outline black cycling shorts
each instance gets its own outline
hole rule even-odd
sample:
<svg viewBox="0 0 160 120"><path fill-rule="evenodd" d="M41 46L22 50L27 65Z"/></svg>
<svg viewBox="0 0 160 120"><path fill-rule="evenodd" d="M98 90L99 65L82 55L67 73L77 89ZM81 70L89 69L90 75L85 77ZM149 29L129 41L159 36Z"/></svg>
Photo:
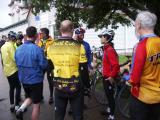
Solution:
<svg viewBox="0 0 160 120"><path fill-rule="evenodd" d="M43 85L43 83L39 83L31 85L29 84L23 84L23 87L25 92L26 98L31 98L34 105L35 104L40 103L42 99Z"/></svg>

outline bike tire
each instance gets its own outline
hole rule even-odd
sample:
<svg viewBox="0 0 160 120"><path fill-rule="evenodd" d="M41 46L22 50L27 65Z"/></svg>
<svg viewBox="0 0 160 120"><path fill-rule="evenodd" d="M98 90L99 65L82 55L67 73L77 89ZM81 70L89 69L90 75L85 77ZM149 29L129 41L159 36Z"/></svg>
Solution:
<svg viewBox="0 0 160 120"><path fill-rule="evenodd" d="M97 79L93 81L95 81L94 84L93 90L94 96L97 102L103 105L107 105L108 104L108 100L106 95L105 92L103 85L103 78L101 74L100 76L96 78L95 76L95 79ZM115 99L117 95L117 86L115 82L114 92L115 90L114 97ZM96 76L98 75L94 75Z"/></svg>
<svg viewBox="0 0 160 120"><path fill-rule="evenodd" d="M104 78L100 77L96 80L94 81L96 81L94 85L94 92L93 90L94 96L97 102L103 105L104 105L108 104L108 100L105 94L104 88L103 85L103 81L102 83L103 79Z"/></svg>
<svg viewBox="0 0 160 120"><path fill-rule="evenodd" d="M130 86L129 86L125 84L121 89L119 92L118 97L117 95L116 105L118 109L118 110L122 116L127 117L125 118L130 118L129 107L129 100L131 95L130 92Z"/></svg>

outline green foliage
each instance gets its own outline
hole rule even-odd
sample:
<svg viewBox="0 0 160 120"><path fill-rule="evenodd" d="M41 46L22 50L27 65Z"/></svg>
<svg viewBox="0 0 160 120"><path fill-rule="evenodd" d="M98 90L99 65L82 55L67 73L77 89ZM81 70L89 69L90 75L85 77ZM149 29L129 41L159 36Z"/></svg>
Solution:
<svg viewBox="0 0 160 120"><path fill-rule="evenodd" d="M128 58L124 55L119 55L119 64L122 64L128 61Z"/></svg>
<svg viewBox="0 0 160 120"><path fill-rule="evenodd" d="M98 28L108 27L108 25L112 25L112 28L118 28L117 24L119 23L123 25L131 25L131 21L135 19L137 13L141 10L148 10L156 14L158 18L160 17L160 11L159 7L160 5L160 1L158 0L31 0L34 8L33 10L35 14L36 13L40 12L40 10L44 11L49 9L51 5L57 9L56 17L57 15L57 20L56 22L58 26L61 20L67 19L72 20L76 25L77 26L82 22L87 23L88 27L91 28L95 28L100 29ZM157 33L160 33L160 21L159 18L157 24L156 29Z"/></svg>

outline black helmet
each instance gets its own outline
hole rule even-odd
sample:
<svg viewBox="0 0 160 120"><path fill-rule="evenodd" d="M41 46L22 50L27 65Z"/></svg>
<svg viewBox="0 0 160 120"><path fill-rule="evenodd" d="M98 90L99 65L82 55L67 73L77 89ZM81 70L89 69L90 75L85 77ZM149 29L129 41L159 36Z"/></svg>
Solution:
<svg viewBox="0 0 160 120"><path fill-rule="evenodd" d="M18 39L16 40L21 40L25 37L20 33L18 34L17 34L16 38Z"/></svg>
<svg viewBox="0 0 160 120"><path fill-rule="evenodd" d="M101 38L103 36L107 36L108 40L108 41L112 41L114 37L115 33L114 31L110 29L107 29L105 30L100 34L97 36Z"/></svg>
<svg viewBox="0 0 160 120"><path fill-rule="evenodd" d="M17 36L15 32L11 31L8 33L8 38L16 39Z"/></svg>

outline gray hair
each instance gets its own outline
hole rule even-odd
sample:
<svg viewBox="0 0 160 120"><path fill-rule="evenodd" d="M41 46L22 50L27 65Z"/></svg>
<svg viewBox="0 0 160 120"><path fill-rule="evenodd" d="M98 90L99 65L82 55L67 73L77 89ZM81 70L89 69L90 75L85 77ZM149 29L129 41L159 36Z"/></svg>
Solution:
<svg viewBox="0 0 160 120"><path fill-rule="evenodd" d="M141 25L141 27L150 29L154 29L155 26L157 21L157 16L155 14L148 11L144 11L140 12L137 16L136 21L138 21Z"/></svg>

